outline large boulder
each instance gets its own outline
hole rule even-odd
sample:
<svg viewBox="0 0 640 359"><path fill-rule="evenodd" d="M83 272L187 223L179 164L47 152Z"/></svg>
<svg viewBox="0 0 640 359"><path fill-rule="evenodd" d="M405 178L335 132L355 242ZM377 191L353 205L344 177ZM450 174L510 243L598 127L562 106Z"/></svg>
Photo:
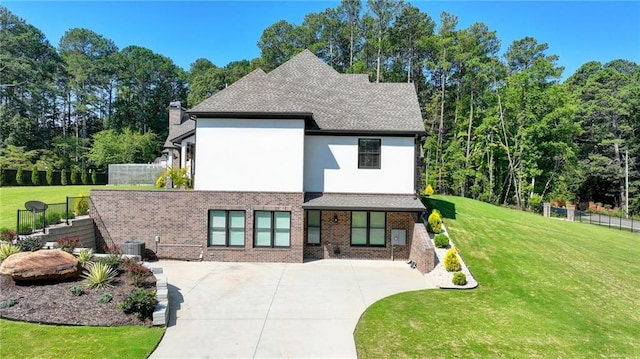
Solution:
<svg viewBox="0 0 640 359"><path fill-rule="evenodd" d="M0 266L0 274L10 275L14 280L21 281L50 280L61 280L78 277L80 273L80 268L78 260L72 254L59 250L40 250L33 252L22 252L14 254L5 259Z"/></svg>

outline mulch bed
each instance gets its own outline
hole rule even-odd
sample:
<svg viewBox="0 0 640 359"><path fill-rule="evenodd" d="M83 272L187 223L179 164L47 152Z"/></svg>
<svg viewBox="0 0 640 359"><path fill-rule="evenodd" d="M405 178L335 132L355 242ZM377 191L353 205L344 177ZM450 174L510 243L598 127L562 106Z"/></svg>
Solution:
<svg viewBox="0 0 640 359"><path fill-rule="evenodd" d="M84 285L82 278L58 282L16 282L8 275L0 275L0 302L11 299L15 300L16 304L8 308L0 308L0 318L40 323L74 325L101 326L126 326L137 325L152 326L152 319L140 320L133 315L124 313L116 304L120 302L136 288L131 280L121 273L113 284L114 288L102 289L87 289ZM69 289L74 286L82 286L85 293L80 296L74 296ZM113 297L110 303L99 303L98 298L105 293L110 293ZM155 289L155 277L151 276L145 285L145 289Z"/></svg>

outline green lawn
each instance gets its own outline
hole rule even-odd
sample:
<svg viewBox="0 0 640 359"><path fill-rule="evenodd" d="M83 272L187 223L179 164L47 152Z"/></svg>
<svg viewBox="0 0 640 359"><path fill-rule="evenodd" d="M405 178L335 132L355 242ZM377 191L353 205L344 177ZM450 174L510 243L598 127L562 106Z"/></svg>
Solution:
<svg viewBox="0 0 640 359"><path fill-rule="evenodd" d="M83 185L79 186L52 186L24 187L0 187L0 228L5 227L15 229L16 223L16 209L24 209L24 202L31 200L35 200L47 203L64 203L67 196L72 197L78 196L81 193L88 196L92 188L99 189L153 189L153 186L110 186Z"/></svg>
<svg viewBox="0 0 640 359"><path fill-rule="evenodd" d="M81 327L42 325L4 320L0 320L0 358L6 359L15 358L146 358L153 352L163 335L165 328L136 326L122 327Z"/></svg>
<svg viewBox="0 0 640 359"><path fill-rule="evenodd" d="M359 358L425 357L593 358L597 357L640 358L640 235L586 224L572 223L499 207L465 198L436 196L435 201L445 215L445 223L453 240L480 286L469 291L449 290L426 290L399 294L383 299L369 307L361 318L354 333Z"/></svg>

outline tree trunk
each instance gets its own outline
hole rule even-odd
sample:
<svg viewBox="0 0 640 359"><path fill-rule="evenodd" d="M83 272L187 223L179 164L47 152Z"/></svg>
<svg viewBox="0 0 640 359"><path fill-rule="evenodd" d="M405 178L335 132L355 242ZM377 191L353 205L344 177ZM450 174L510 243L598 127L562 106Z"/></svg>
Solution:
<svg viewBox="0 0 640 359"><path fill-rule="evenodd" d="M465 160L465 168L463 188L462 195L464 198L465 194L465 190L467 186L468 180L468 173L470 157L471 137L472 128L473 120L473 113L474 109L473 105L474 97L473 87L470 94L470 102L469 121L467 135L467 140Z"/></svg>
<svg viewBox="0 0 640 359"><path fill-rule="evenodd" d="M381 52L382 42L381 44L382 36L382 32L381 30L379 31L378 40L377 60L376 80L376 83L379 83L380 75Z"/></svg>
<svg viewBox="0 0 640 359"><path fill-rule="evenodd" d="M442 150L444 131L444 121L445 99L445 93L446 85L445 87L446 76L445 71L446 70L442 69L441 78L441 92L440 115L438 135L438 151L439 167L438 186L441 193L442 193L444 187L442 177L442 162L443 164L442 155Z"/></svg>

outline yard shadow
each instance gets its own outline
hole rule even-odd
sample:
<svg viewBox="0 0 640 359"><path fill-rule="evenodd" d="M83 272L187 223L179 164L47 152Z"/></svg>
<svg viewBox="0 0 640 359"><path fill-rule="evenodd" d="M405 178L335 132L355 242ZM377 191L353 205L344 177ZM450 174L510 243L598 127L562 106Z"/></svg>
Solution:
<svg viewBox="0 0 640 359"><path fill-rule="evenodd" d="M175 326L177 319L177 311L181 308L181 304L184 302L184 298L180 292L180 288L170 284L166 287L168 288L168 294L170 303L169 304L169 317L167 327Z"/></svg>
<svg viewBox="0 0 640 359"><path fill-rule="evenodd" d="M429 197L422 197L422 200L429 212L433 209L437 209L441 214L443 218L452 219L456 220L456 211L455 204L441 199L436 199Z"/></svg>

